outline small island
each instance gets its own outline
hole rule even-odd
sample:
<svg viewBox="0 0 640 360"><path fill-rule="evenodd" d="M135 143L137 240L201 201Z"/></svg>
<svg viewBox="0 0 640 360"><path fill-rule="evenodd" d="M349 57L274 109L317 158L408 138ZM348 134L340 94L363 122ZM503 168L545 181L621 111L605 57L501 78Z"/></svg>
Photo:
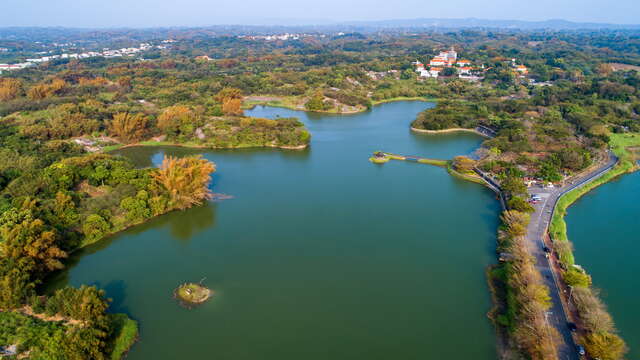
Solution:
<svg viewBox="0 0 640 360"><path fill-rule="evenodd" d="M378 151L374 153L372 157L369 158L370 161L376 164L382 164L388 162L390 159L390 157L386 154L382 152Z"/></svg>
<svg viewBox="0 0 640 360"><path fill-rule="evenodd" d="M177 287L174 291L174 297L184 306L188 308L201 304L207 301L212 295L213 291L204 286L200 284L194 283L184 283Z"/></svg>

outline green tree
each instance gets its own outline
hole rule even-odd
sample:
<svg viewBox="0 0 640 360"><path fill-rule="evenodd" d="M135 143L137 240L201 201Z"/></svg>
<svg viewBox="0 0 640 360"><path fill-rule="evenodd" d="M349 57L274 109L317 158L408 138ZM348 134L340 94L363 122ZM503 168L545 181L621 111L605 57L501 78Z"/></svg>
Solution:
<svg viewBox="0 0 640 360"><path fill-rule="evenodd" d="M563 275L564 280L568 285L572 286L589 287L591 284L591 277L583 271L570 267Z"/></svg>
<svg viewBox="0 0 640 360"><path fill-rule="evenodd" d="M509 209L514 210L521 212L528 213L533 213L535 210L532 205L531 205L525 200L522 197L518 196L513 196L507 201L507 205Z"/></svg>
<svg viewBox="0 0 640 360"><path fill-rule="evenodd" d="M151 217L151 210L147 206L147 202L149 197L148 193L144 190L140 190L135 197L127 197L122 200L120 204L121 209L126 210L126 216L128 221L133 222L140 222L147 218Z"/></svg>
<svg viewBox="0 0 640 360"><path fill-rule="evenodd" d="M108 222L101 216L97 214L90 214L84 222L82 229L87 242L93 242L100 239L106 235L110 231L110 226Z"/></svg>
<svg viewBox="0 0 640 360"><path fill-rule="evenodd" d="M47 228L42 220L33 217L31 210L18 210L14 208L0 215L0 234L3 240L0 244L1 253L5 256L17 260L26 257L33 259L38 271L49 271L64 268L60 260L68 255L57 246L57 235L55 231Z"/></svg>
<svg viewBox="0 0 640 360"><path fill-rule="evenodd" d="M306 102L305 107L307 110L312 111L322 111L327 110L328 106L324 99L324 96L321 91L316 91L312 97Z"/></svg>
<svg viewBox="0 0 640 360"><path fill-rule="evenodd" d="M527 188L522 179L523 178L511 176L507 176L500 184L502 190L506 192L511 196L525 195L527 192Z"/></svg>

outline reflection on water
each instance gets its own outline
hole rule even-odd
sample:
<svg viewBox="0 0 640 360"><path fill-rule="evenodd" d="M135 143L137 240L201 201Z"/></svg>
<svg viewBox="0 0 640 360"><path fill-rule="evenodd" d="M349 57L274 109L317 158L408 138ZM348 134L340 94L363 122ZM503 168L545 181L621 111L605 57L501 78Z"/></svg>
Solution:
<svg viewBox="0 0 640 360"><path fill-rule="evenodd" d="M188 242L195 234L208 228L212 228L215 226L216 218L216 208L217 204L213 202L207 202L205 205L192 209L195 211L184 211L176 213L170 221L167 221L172 236L184 242Z"/></svg>
<svg viewBox="0 0 640 360"><path fill-rule="evenodd" d="M218 154L234 157L239 161L255 159L260 157L265 154L275 154L279 157L288 161L305 161L309 159L312 151L311 147L300 150L265 148L218 149L214 150L187 148L176 146L165 146L161 147L149 146L140 146L138 147L130 147L113 151L112 154L116 155L125 156L131 160L138 168L155 167L159 167L165 156L183 157L193 155L200 155L204 152L209 151L214 151Z"/></svg>
<svg viewBox="0 0 640 360"><path fill-rule="evenodd" d="M74 268L83 257L96 253L111 246L115 242L121 241L127 237L143 234L152 229L164 229L168 228L172 237L185 245L196 235L204 230L214 228L216 223L216 212L217 202L209 201L202 205L182 211L175 211L152 219L142 224L130 228L124 231L85 247L71 254L65 262L66 266L63 270L50 274L48 278L44 281L43 292L51 292L63 287L67 283L70 270ZM119 299L120 294L124 295L124 292L113 293L108 291L109 296L117 298L120 303L125 300ZM98 282L90 283L104 289L108 285L103 286ZM117 286L124 287L124 283Z"/></svg>

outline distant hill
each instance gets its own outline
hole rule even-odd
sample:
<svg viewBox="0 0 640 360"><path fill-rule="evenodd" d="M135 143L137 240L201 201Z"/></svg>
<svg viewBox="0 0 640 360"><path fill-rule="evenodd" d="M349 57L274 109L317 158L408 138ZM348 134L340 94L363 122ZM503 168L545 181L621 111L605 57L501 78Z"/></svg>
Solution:
<svg viewBox="0 0 640 360"><path fill-rule="evenodd" d="M560 19L554 19L542 21L502 20L495 20L471 18L451 19L427 18L418 18L414 19L405 19L370 21L345 22L344 25L367 27L390 28L485 28L508 29L537 30L543 29L558 30L588 30L611 29L640 29L640 24L623 24L589 23L573 22Z"/></svg>

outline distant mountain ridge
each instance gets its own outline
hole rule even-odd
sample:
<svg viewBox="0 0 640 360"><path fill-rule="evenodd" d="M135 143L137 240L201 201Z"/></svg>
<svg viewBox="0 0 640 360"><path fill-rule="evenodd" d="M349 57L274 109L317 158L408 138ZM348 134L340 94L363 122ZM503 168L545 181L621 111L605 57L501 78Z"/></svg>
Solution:
<svg viewBox="0 0 640 360"><path fill-rule="evenodd" d="M640 24L622 24L583 22L576 22L560 19L553 19L541 21L511 20L499 20L472 18L425 18L355 21L336 21L317 19L281 19L266 18L249 20L245 23L241 22L220 23L211 25L189 26L143 27L119 27L85 28L50 26L34 26L24 27L18 26L4 27L0 25L0 40L21 40L37 38L43 40L54 40L71 34L87 36L92 35L99 38L101 34L115 33L137 34L140 40L159 35L170 36L175 32L188 31L200 31L205 35L224 35L263 34L293 32L355 32L370 33L380 31L441 31L465 29L482 29L536 31L546 30L553 31L572 31L627 30L640 31Z"/></svg>
<svg viewBox="0 0 640 360"><path fill-rule="evenodd" d="M618 24L604 23L582 22L575 22L559 19L553 19L541 21L509 20L498 20L471 18L448 19L436 18L418 18L414 19L402 19L371 21L366 21L344 22L345 25L387 28L483 28L514 29L533 30L540 29L563 30L588 30L611 29L640 29L640 24Z"/></svg>

